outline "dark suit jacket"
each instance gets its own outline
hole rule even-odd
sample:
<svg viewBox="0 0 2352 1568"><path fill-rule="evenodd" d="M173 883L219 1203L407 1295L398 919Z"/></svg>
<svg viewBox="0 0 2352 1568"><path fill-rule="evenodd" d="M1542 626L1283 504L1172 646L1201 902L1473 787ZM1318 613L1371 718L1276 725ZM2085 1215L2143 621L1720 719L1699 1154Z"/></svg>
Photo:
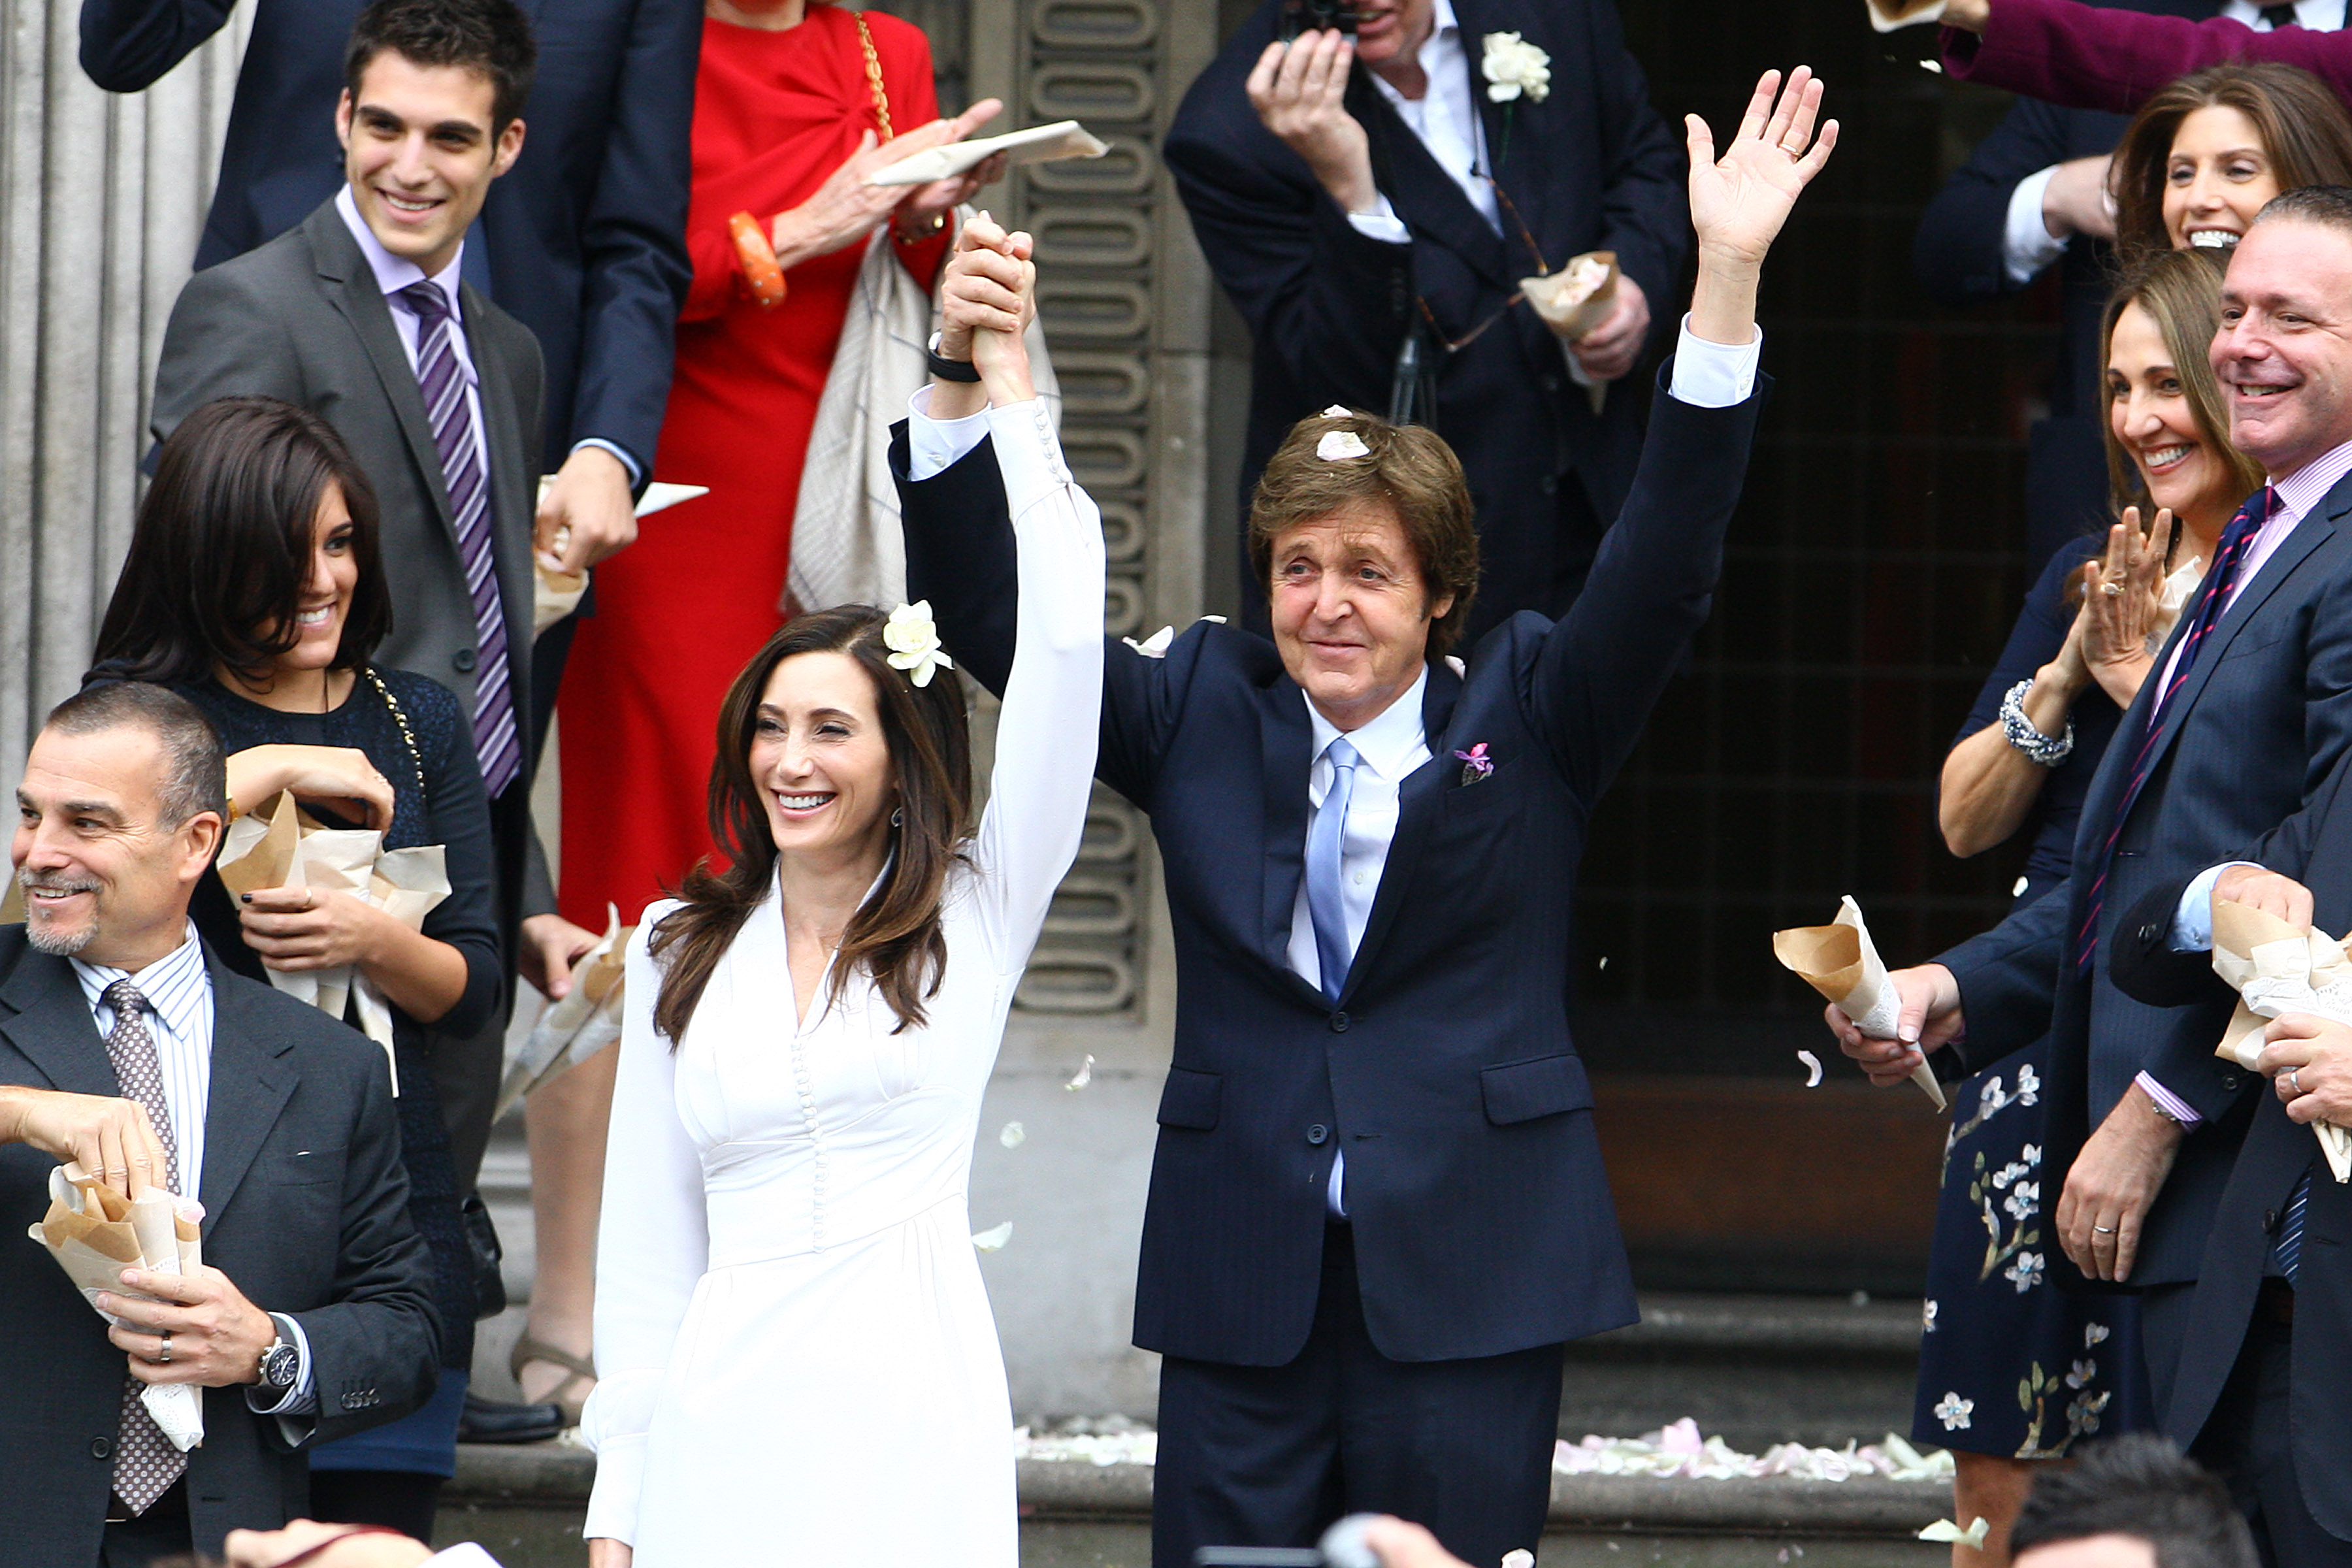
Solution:
<svg viewBox="0 0 2352 1568"><path fill-rule="evenodd" d="M595 436L625 447L649 478L670 377L674 325L691 276L682 237L689 195L689 135L703 9L692 0L521 0L539 42L538 75L526 110L526 148L513 170L492 186L477 233L487 236L492 293L537 336L548 367L543 424L526 430L551 472L576 440ZM215 196L194 265L203 269L261 246L300 222L343 184L342 158L333 134L333 110L343 86L343 49L363 0L258 0L228 125ZM224 25L235 0L83 0L79 61L91 80L111 92L145 89Z"/></svg>
<svg viewBox="0 0 2352 1568"><path fill-rule="evenodd" d="M2296 1284L2289 1418L2298 1483L2315 1519L2336 1537L2352 1540L2352 1187L2335 1182L2310 1128L2290 1121L2274 1092L2262 1092L2215 1215L2191 1300L2166 1429L2186 1448L2210 1420L2240 1352L2279 1222L2298 1180L2312 1178ZM2240 855L2305 882L2315 893L2315 925L2334 933L2352 928L2352 752L2310 805ZM2189 1007L2207 1017L2231 1005L2230 993L2211 970L2209 952L2174 953L2168 938L2187 877L2153 889L2125 919L2113 962L2116 984L2151 1005Z"/></svg>
<svg viewBox="0 0 2352 1568"><path fill-rule="evenodd" d="M2145 681L2089 787L2067 883L1987 932L1939 956L1958 979L1969 1032L1954 1054L1969 1071L2050 1031L2053 1044L2048 1078L2045 1168L2062 1172L2142 1068L2206 1118L2186 1141L2146 1224L2132 1284L2183 1283L2195 1279L2219 1201L2263 1081L2211 1055L2231 1010L2226 997L2179 1009L2152 1006L2117 989L2109 968L2129 910L2152 888L2170 886L2244 847L2295 813L2328 776L2352 740L2352 479L2343 480L2310 511L2246 585L2210 635L2188 679L2167 706L2149 763L2153 770L2109 858L2101 855L2159 680ZM2089 977L2077 973L2074 936L2086 918L2088 889L2104 875L2098 962Z"/></svg>
<svg viewBox="0 0 2352 1568"><path fill-rule="evenodd" d="M309 408L334 425L372 481L380 510L382 552L395 623L377 658L449 685L470 713L476 695L477 626L444 477L421 393L371 267L330 199L294 229L257 249L194 276L182 290L168 323L157 372L151 427L160 442L195 407L223 395L268 395ZM468 287L461 290L465 331L476 367L490 472L495 551L518 722L527 731L531 704L533 569L530 559L543 379L541 355L529 330ZM501 889L509 933L521 909L553 909L528 829L526 788L512 787L500 825Z"/></svg>
<svg viewBox="0 0 2352 1568"><path fill-rule="evenodd" d="M1518 614L1469 650L1466 677L1432 661L1422 710L1433 759L1403 783L1400 818L1366 931L1336 1003L1293 973L1285 958L1304 860L1311 742L1307 700L1269 642L1238 628L1201 622L1155 660L1107 639L1099 776L1152 817L1179 964L1180 1007L1142 1242L1135 1337L1145 1349L1233 1364L1283 1365L1306 1343L1318 1300L1327 1180L1340 1149L1369 1332L1384 1355L1408 1362L1489 1356L1598 1332L1635 1320L1628 1271L1591 1122L1590 1088L1567 1021L1570 904L1588 818L1709 606L1763 392L1719 411L1656 398L1641 469L1584 594L1561 623ZM982 683L1001 689L1013 645L1011 532L992 454L985 445L933 479L908 484L903 426L896 442L912 591L930 595L946 645ZM1486 743L1493 774L1470 783L1454 753Z"/></svg>
<svg viewBox="0 0 2352 1568"><path fill-rule="evenodd" d="M210 957L215 1016L202 1185L204 1256L258 1307L295 1317L309 1342L320 1405L304 1447L289 1448L276 1418L252 1415L242 1386L205 1392L205 1442L189 1454L187 1478L194 1547L215 1556L229 1528L272 1528L308 1510L308 1448L408 1414L433 1393L438 1374L438 1326L430 1300L430 1260L408 1217L394 1109L380 1048L323 1014L234 973ZM126 1363L100 1318L49 1257L22 1238L45 1215L53 1158L26 1145L0 1147L0 1304L10 1348L0 1388L0 1518L7 1521L7 1561L32 1568L79 1568L97 1562L108 1507ZM21 926L0 929L0 1083L109 1097L122 1092L70 964L31 950Z"/></svg>
<svg viewBox="0 0 2352 1568"><path fill-rule="evenodd" d="M1243 510L1263 465L1295 421L1334 403L1386 413L1399 348L1423 300L1446 341L1460 339L1497 313L1538 266L1511 216L1513 207L1553 270L1581 251L1610 247L1648 296L1654 330L1672 331L1674 297L1689 247L1682 153L1652 107L1609 0L1456 0L1488 151L1509 201L1499 237L1359 69L1347 102L1372 140L1375 174L1413 241L1393 246L1358 234L1298 158L1261 126L1244 90L1248 70L1276 33L1281 0L1268 0L1237 31L1188 92L1165 140L1164 154L1212 268L1254 333L1253 388L1239 500ZM1585 391L1569 380L1559 340L1520 303L1462 351L1440 357L1436 426L1462 458L1474 495L1485 572L1469 631L1474 638L1521 608L1550 609L1553 583L1580 572L1626 496L1640 447L1638 384L1620 383L1596 419ZM1551 91L1542 103L1492 104L1477 74L1483 34L1515 29L1550 54ZM1590 507L1562 505L1567 486L1579 486Z"/></svg>

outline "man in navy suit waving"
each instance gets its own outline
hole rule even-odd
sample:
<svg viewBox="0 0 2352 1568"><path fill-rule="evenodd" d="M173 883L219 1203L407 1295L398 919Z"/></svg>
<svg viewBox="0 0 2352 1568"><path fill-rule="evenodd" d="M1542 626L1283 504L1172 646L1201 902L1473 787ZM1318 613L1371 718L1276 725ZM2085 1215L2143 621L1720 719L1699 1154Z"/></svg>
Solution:
<svg viewBox="0 0 2352 1568"><path fill-rule="evenodd" d="M1273 639L1204 622L1151 658L1107 640L1100 776L1150 815L1163 859L1181 998L1142 1242L1135 1338L1163 1355L1153 1556L1176 1568L1202 1544L1307 1545L1338 1515L1364 1509L1423 1520L1462 1559L1487 1566L1538 1540L1546 1512L1565 1341L1633 1322L1636 1310L1566 1013L1570 899L1590 810L1623 759L1710 602L1759 409L1754 292L1765 250L1835 140L1833 121L1813 134L1821 88L1800 68L1782 95L1768 73L1720 163L1705 124L1689 121L1699 281L1628 501L1566 620L1520 613L1450 660L1478 582L1470 489L1446 446L1430 432L1348 413L1302 421L1270 461L1254 509L1253 557L1271 598ZM912 582L930 597L958 663L1000 687L1013 649L1011 540L978 385L937 373L896 444ZM1016 330L1026 240L974 225L943 283L942 359L967 357L975 331Z"/></svg>

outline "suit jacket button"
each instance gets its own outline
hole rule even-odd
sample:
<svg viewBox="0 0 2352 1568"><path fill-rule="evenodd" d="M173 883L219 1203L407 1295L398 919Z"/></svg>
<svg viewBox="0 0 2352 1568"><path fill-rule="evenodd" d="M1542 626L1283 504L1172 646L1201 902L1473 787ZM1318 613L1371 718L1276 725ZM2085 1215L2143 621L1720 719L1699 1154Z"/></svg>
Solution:
<svg viewBox="0 0 2352 1568"><path fill-rule="evenodd" d="M1328 1022L1329 1027L1333 1033L1345 1033L1351 1026L1351 1019L1346 1012L1339 1011L1330 1015Z"/></svg>
<svg viewBox="0 0 2352 1568"><path fill-rule="evenodd" d="M1318 1123L1309 1126L1307 1131L1307 1142L1312 1145L1319 1146L1325 1143L1329 1136L1328 1129L1323 1124Z"/></svg>
<svg viewBox="0 0 2352 1568"><path fill-rule="evenodd" d="M2262 1227L2263 1234L2275 1234L2279 1221L2279 1211L2275 1208L2265 1209Z"/></svg>
<svg viewBox="0 0 2352 1568"><path fill-rule="evenodd" d="M93 1459L105 1460L111 1458L115 1452L115 1444L113 1440L104 1436L92 1438L89 1446L89 1450Z"/></svg>
<svg viewBox="0 0 2352 1568"><path fill-rule="evenodd" d="M2221 1079L2221 1087L2228 1091L2234 1091L2238 1089L2240 1082L2239 1076L2232 1074L2224 1074Z"/></svg>
<svg viewBox="0 0 2352 1568"><path fill-rule="evenodd" d="M453 666L457 671L470 673L476 668L478 661L478 651L471 647L460 648L453 657Z"/></svg>

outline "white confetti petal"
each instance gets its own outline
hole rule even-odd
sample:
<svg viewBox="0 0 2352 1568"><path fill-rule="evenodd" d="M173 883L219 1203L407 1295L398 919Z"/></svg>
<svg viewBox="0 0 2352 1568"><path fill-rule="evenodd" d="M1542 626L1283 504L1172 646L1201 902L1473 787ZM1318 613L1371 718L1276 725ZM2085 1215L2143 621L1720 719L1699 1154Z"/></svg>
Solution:
<svg viewBox="0 0 2352 1568"><path fill-rule="evenodd" d="M1938 1520L1918 1531L1917 1538L1926 1542L1965 1544L1972 1549L1981 1550L1989 1533L1989 1521L1979 1516L1968 1530L1963 1531L1949 1520Z"/></svg>
<svg viewBox="0 0 2352 1568"><path fill-rule="evenodd" d="M1009 1150L1020 1147L1025 1142L1026 1134L1023 1123L1015 1121L1007 1123L1000 1131L999 1140L1002 1146Z"/></svg>
<svg viewBox="0 0 2352 1568"><path fill-rule="evenodd" d="M1810 1068L1810 1074L1806 1088L1819 1087L1823 1078L1823 1068L1819 1058L1811 1050L1799 1050L1796 1056Z"/></svg>
<svg viewBox="0 0 2352 1568"><path fill-rule="evenodd" d="M1368 456L1370 448L1355 432L1347 430L1328 431L1318 440L1317 456L1324 461L1342 461Z"/></svg>
<svg viewBox="0 0 2352 1568"><path fill-rule="evenodd" d="M1507 1553L1502 1560L1501 1568L1534 1568L1535 1559L1533 1553L1524 1549L1518 1549Z"/></svg>
<svg viewBox="0 0 2352 1568"><path fill-rule="evenodd" d="M1085 1058L1080 1068L1065 1085L1066 1090L1073 1092L1083 1089L1088 1086L1096 1058L1090 1053Z"/></svg>
<svg viewBox="0 0 2352 1568"><path fill-rule="evenodd" d="M1122 639L1129 647L1148 658L1163 658L1175 635L1173 626L1164 626L1160 630L1140 642L1130 637Z"/></svg>
<svg viewBox="0 0 2352 1568"><path fill-rule="evenodd" d="M1349 417L1352 411L1342 405L1335 404L1328 406L1322 412L1322 417Z"/></svg>
<svg viewBox="0 0 2352 1568"><path fill-rule="evenodd" d="M971 1243L978 1251L991 1253L1001 1250L1009 1240L1013 1229L1013 1222L1006 1221L983 1232L974 1233Z"/></svg>

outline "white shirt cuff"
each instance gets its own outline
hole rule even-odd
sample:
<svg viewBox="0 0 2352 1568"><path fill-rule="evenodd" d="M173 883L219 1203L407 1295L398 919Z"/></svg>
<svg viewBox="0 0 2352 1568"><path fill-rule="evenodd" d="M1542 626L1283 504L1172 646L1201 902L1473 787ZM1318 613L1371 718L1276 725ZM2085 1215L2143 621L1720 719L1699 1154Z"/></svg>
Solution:
<svg viewBox="0 0 2352 1568"><path fill-rule="evenodd" d="M2170 940L2171 950L2179 953L2209 951L2212 944L2211 895L2220 876L2235 866L2256 864L2252 862L2232 861L2219 864L2200 874L2189 883L2176 910Z"/></svg>
<svg viewBox="0 0 2352 1568"><path fill-rule="evenodd" d="M583 447L596 447L608 452L620 461L628 476L633 490L643 482L644 475L639 464L627 451L615 443L601 437L586 437L576 442L572 449L574 453Z"/></svg>
<svg viewBox="0 0 2352 1568"><path fill-rule="evenodd" d="M1754 328L1750 342L1743 345L1726 345L1698 337L1692 331L1687 313L1682 320L1671 382L1671 395L1678 401L1694 406L1716 408L1735 406L1747 401L1752 395L1760 357L1762 337L1760 327Z"/></svg>
<svg viewBox="0 0 2352 1568"><path fill-rule="evenodd" d="M479 1543L463 1542L445 1550L425 1560L423 1568L501 1568L497 1562Z"/></svg>
<svg viewBox="0 0 2352 1568"><path fill-rule="evenodd" d="M1384 243L1403 244L1412 242L1410 230L1395 213L1387 197L1381 195L1376 208L1369 213L1348 213L1348 222L1363 237Z"/></svg>
<svg viewBox="0 0 2352 1568"><path fill-rule="evenodd" d="M2022 286L2063 253L2067 240L2051 236L2042 210L2045 193L2058 168L2053 164L2021 180L2014 189L2008 206L2003 238L2003 266L2011 283Z"/></svg>
<svg viewBox="0 0 2352 1568"><path fill-rule="evenodd" d="M928 384L917 391L909 400L909 480L919 481L933 478L969 454L990 432L988 410L954 420L936 420L927 413L931 388Z"/></svg>

